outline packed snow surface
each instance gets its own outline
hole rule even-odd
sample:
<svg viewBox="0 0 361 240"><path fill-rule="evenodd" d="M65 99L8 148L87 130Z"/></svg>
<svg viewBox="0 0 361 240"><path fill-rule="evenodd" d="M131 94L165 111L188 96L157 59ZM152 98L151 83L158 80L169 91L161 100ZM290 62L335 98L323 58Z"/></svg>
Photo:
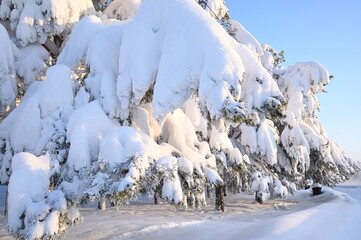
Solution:
<svg viewBox="0 0 361 240"><path fill-rule="evenodd" d="M209 239L210 235L215 239L277 239L279 240L288 239L359 239L361 232L357 226L361 223L361 217L360 213L361 209L360 200L356 200L345 194L327 189L323 195L315 197L310 197L310 193L307 191L298 192L295 199L300 205L309 204L316 204L318 205L299 211L292 211L292 206L288 209L282 205L274 204L290 212L284 215L277 216L277 213L268 217L266 213L260 218L252 220L246 219L242 215L238 215L227 218L214 220L209 220L197 224L193 224L182 227L172 228L162 231L149 231L145 237L150 240L155 239L161 239L165 237L172 239ZM141 239L145 236L140 234L133 239Z"/></svg>
<svg viewBox="0 0 361 240"><path fill-rule="evenodd" d="M296 192L295 196L277 200L270 200L261 205L254 202L252 195L239 194L226 197L226 210L224 214L214 210L214 199L208 199L208 206L200 210L185 210L165 203L156 205L146 199L140 199L123 208L110 208L105 211L96 210L95 203L81 208L80 210L84 216L84 221L69 230L69 232L62 239L151 239L211 239L260 239L342 239L357 240L361 235L361 190L360 186L341 186L333 190L325 187L322 195L313 196L309 189ZM7 233L5 216L0 217L0 239L13 239ZM0 196L4 197L5 188L1 187ZM1 206L2 211L4 200L1 199Z"/></svg>

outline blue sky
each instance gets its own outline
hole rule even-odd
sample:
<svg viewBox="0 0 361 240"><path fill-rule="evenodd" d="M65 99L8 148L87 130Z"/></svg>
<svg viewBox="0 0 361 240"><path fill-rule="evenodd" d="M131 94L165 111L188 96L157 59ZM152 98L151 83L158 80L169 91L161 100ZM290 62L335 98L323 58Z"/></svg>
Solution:
<svg viewBox="0 0 361 240"><path fill-rule="evenodd" d="M319 117L324 126L329 137L340 145L351 158L361 161L361 0L305 0L301 1L285 0L256 0L252 1L238 0L226 0L230 13L231 18L241 23L261 44L266 43L278 50L285 50L286 66L303 61L315 61L323 64L334 77L326 88L328 93L317 94L321 104L321 110Z"/></svg>

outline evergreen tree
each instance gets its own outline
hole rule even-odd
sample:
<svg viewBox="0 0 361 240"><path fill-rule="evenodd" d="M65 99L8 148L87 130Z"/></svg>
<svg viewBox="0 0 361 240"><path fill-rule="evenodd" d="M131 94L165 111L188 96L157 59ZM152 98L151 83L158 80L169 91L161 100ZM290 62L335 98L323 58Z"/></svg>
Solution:
<svg viewBox="0 0 361 240"><path fill-rule="evenodd" d="M0 18L4 21L9 21L11 30L16 33L17 42L23 47L29 43L39 42L45 44L49 36L53 37L57 35L62 39L64 39L71 29L74 23L78 21L82 16L94 13L94 8L91 0L86 0L72 1L68 0L64 1L44 0L27 1L27 0L11 0L7 1L2 1L0 8ZM54 38L49 40L55 42Z"/></svg>
<svg viewBox="0 0 361 240"><path fill-rule="evenodd" d="M1 24L0 27L0 49L1 53L0 58L0 62L1 66L0 71L0 120L9 113L8 112L15 107L15 103L17 92L17 80L15 76L14 61L15 63L14 54L14 50L15 46L10 40L6 30Z"/></svg>
<svg viewBox="0 0 361 240"><path fill-rule="evenodd" d="M1 116L7 115L6 109L15 108L0 124L0 175L2 183L7 183L16 177L13 157L26 152L24 161L36 161L37 157L48 154L50 170L36 202L60 212L45 199L51 195L59 201L66 201L66 209L89 200L109 201L115 204L126 204L140 194L151 196L157 195L167 202L198 209L205 204L205 189L226 186L234 192L241 188L254 194L259 203L271 197L282 197L300 187L309 178L327 185L333 185L350 177L358 168L326 134L317 118L318 104L315 94L322 91L329 78L327 71L319 63L299 63L285 69L281 66L284 61L283 52L278 52L268 45L261 45L240 23L229 21L224 1L163 0L153 1L94 1L99 11L97 15L85 16L96 11L90 1L62 1L33 1L23 1L16 5L11 1L1 1L1 17L10 23L11 27L0 27L1 54L0 86ZM45 41L52 40L58 50L57 35L64 41L58 56ZM24 31L23 19L36 13L36 21L27 27L28 31ZM37 224L47 218L37 218L26 210L23 217ZM16 67L34 59L35 71L30 73L26 68ZM39 238L50 238L59 231L49 231L35 236ZM220 23L219 19L226 19L231 37ZM16 46L9 37L10 28L16 32ZM51 185L57 194L46 194L46 184ZM13 233L21 237L29 237L15 227ZM37 53L28 58L22 52L33 51ZM23 83L24 96L18 93ZM41 216L51 214L38 211ZM45 25L37 26L43 20ZM16 98L20 103L15 107ZM219 205L222 211L222 198ZM41 73L49 66L45 74Z"/></svg>

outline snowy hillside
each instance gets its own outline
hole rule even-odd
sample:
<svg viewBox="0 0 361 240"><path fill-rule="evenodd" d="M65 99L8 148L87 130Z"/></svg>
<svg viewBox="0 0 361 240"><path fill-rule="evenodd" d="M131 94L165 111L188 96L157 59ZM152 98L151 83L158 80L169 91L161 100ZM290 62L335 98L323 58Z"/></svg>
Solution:
<svg viewBox="0 0 361 240"><path fill-rule="evenodd" d="M0 182L9 186L8 225L10 234L25 239L50 239L61 235L81 219L77 208L88 202L98 201L100 208L105 209L106 205L125 206L141 196L170 203L182 208L200 211L207 207L207 194L216 189L216 210L224 211L224 192L249 194L260 203L286 197L313 181L328 186L333 186L348 179L360 169L356 162L348 157L338 145L329 138L317 116L320 107L317 96L329 82L330 76L324 66L315 62L301 62L284 68L284 55L267 44L261 44L239 23L229 19L228 10L223 0L196 1L192 0L156 0L74 1L38 0L34 1L2 1L0 6L0 44ZM26 182L32 182L32 187L24 187Z"/></svg>

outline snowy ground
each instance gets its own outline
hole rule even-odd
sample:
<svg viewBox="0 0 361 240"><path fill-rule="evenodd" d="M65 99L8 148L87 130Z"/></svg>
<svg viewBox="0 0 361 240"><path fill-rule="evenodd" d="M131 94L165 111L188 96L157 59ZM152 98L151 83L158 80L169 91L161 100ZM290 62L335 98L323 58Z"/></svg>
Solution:
<svg viewBox="0 0 361 240"><path fill-rule="evenodd" d="M176 239L276 239L360 239L361 231L361 186L350 186L344 185L333 189L325 189L323 195L312 197L309 191L299 191L296 196L285 199L269 201L262 205L255 203L252 196L243 194L226 196L226 213L215 212L213 205L214 199L209 199L209 205L200 211L182 209L166 204L154 205L151 201L141 200L133 203L129 206L120 209L110 208L105 211L95 210L95 205L80 208L85 221L72 228L62 239L120 239ZM0 239L13 239L7 235L5 217L0 216ZM3 190L0 194L3 200Z"/></svg>

